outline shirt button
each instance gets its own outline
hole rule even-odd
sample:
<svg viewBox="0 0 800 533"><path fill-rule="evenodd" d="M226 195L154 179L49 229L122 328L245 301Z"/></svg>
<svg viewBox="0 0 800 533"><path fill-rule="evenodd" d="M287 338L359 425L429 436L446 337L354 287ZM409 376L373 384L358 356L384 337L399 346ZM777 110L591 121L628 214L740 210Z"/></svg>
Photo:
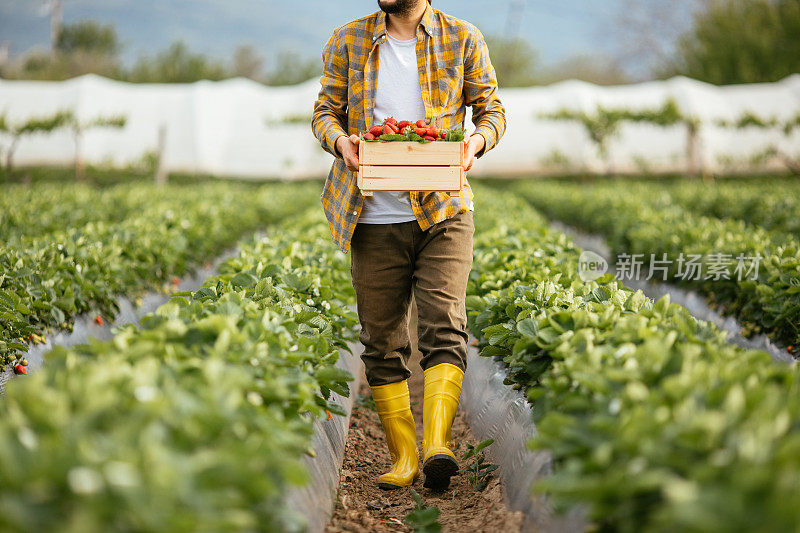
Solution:
<svg viewBox="0 0 800 533"><path fill-rule="evenodd" d="M353 212L353 215L357 215L357 211L355 209Z"/></svg>

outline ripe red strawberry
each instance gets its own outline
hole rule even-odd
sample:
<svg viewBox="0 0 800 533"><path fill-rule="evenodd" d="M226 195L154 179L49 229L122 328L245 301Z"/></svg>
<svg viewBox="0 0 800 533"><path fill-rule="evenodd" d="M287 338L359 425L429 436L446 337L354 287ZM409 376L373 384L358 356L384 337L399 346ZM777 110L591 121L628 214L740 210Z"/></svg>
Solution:
<svg viewBox="0 0 800 533"><path fill-rule="evenodd" d="M437 138L429 135L426 135L422 138L425 140L431 141L435 141L436 139Z"/></svg>
<svg viewBox="0 0 800 533"><path fill-rule="evenodd" d="M390 135L395 133L392 128L390 124L384 124L382 131L382 134L385 134Z"/></svg>
<svg viewBox="0 0 800 533"><path fill-rule="evenodd" d="M367 133L364 135L364 139L368 141L370 141L375 140L375 136L371 133Z"/></svg>
<svg viewBox="0 0 800 533"><path fill-rule="evenodd" d="M371 128L370 127L369 133L376 137L379 137L382 133L383 135L383 126L381 125L376 125Z"/></svg>
<svg viewBox="0 0 800 533"><path fill-rule="evenodd" d="M427 126L426 122L423 120L419 120L416 122L416 126L419 128L426 128Z"/></svg>
<svg viewBox="0 0 800 533"><path fill-rule="evenodd" d="M17 364L14 368L15 373L17 374L21 374L26 375L27 371L25 367L21 364Z"/></svg>
<svg viewBox="0 0 800 533"><path fill-rule="evenodd" d="M420 128L418 127L414 129L414 133L418 135L423 137L426 136L428 131L427 128Z"/></svg>
<svg viewBox="0 0 800 533"><path fill-rule="evenodd" d="M428 129L428 134L434 137L438 137L439 135L439 129L434 126L430 126Z"/></svg>
<svg viewBox="0 0 800 533"><path fill-rule="evenodd" d="M97 325L101 326L105 325L104 324L103 318L99 315L97 315L94 320Z"/></svg>
<svg viewBox="0 0 800 533"><path fill-rule="evenodd" d="M440 133L439 135L441 139L445 139L446 137L445 133L441 132Z"/></svg>
<svg viewBox="0 0 800 533"><path fill-rule="evenodd" d="M393 126L397 126L397 121L394 117L390 117L385 120L386 125L387 124L392 124Z"/></svg>
<svg viewBox="0 0 800 533"><path fill-rule="evenodd" d="M411 122L409 121L403 120L398 123L397 126L400 131L402 131L407 127L411 125Z"/></svg>

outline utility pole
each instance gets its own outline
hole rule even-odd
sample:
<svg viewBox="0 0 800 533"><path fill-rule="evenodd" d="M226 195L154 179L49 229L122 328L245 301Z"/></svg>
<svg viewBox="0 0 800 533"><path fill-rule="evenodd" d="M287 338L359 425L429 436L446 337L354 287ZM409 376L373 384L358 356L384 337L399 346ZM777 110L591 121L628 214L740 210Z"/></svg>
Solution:
<svg viewBox="0 0 800 533"><path fill-rule="evenodd" d="M49 6L50 14L50 30L51 52L51 56L55 55L62 24L62 16L63 12L62 5L62 0L50 0Z"/></svg>
<svg viewBox="0 0 800 533"><path fill-rule="evenodd" d="M525 9L528 0L510 0L507 20L504 34L508 39L513 39L519 36L519 32Z"/></svg>
<svg viewBox="0 0 800 533"><path fill-rule="evenodd" d="M522 20L527 2L527 0L509 0L508 17L506 23L504 36L509 42L513 42L518 38ZM516 46L511 46L507 53L509 56L508 61L513 65L515 64L516 54Z"/></svg>

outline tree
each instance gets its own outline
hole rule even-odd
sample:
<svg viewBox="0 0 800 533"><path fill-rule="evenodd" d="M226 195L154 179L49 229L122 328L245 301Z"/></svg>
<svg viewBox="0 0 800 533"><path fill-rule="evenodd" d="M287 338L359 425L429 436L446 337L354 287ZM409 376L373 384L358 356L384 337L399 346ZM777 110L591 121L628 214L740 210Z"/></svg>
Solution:
<svg viewBox="0 0 800 533"><path fill-rule="evenodd" d="M628 75L615 60L599 55L575 55L549 68L545 69L539 78L540 82L546 84L568 79L576 79L600 85L616 85L629 83L630 79Z"/></svg>
<svg viewBox="0 0 800 533"><path fill-rule="evenodd" d="M211 59L202 54L192 52L184 41L177 41L166 50L160 53L154 58L143 56L139 58L128 76L129 81L143 83L189 83L201 80L220 80L227 77L226 69L221 63Z"/></svg>
<svg viewBox="0 0 800 533"><path fill-rule="evenodd" d="M690 25L696 10L709 1L707 0L620 0L618 11L609 34L614 36L616 59L619 65L637 79L649 78L654 72L660 72L673 62L675 55L675 43Z"/></svg>
<svg viewBox="0 0 800 533"><path fill-rule="evenodd" d="M61 26L55 42L55 47L52 52L34 49L23 57L16 65L4 70L3 75L10 78L49 80L63 80L89 73L93 73L112 78L120 78L121 72L119 54L122 48L113 25L102 25L92 20L83 20L78 22Z"/></svg>
<svg viewBox="0 0 800 533"><path fill-rule="evenodd" d="M80 51L104 55L117 55L121 49L116 30L112 24L103 25L96 21L87 19L70 24L62 25L60 29L56 43L56 50L68 54Z"/></svg>
<svg viewBox="0 0 800 533"><path fill-rule="evenodd" d="M782 121L776 117L765 118L761 117L750 111L747 111L734 121L718 120L717 126L741 130L755 128L763 130L776 130L783 134L785 138L791 137L796 129L800 130L800 112L788 119ZM767 160L776 158L787 167L788 170L794 174L800 176L800 156L784 152L778 145L773 143L769 145L761 155Z"/></svg>
<svg viewBox="0 0 800 533"><path fill-rule="evenodd" d="M611 174L613 170L610 158L609 149L610 140L618 134L623 121L629 117L628 110L606 108L599 104L593 114L585 111L563 108L551 113L540 114L539 118L561 121L573 121L581 124L592 141L596 145L599 155L605 164L607 174Z"/></svg>
<svg viewBox="0 0 800 533"><path fill-rule="evenodd" d="M272 68L268 79L268 84L277 86L298 84L321 75L321 66L318 60L303 58L299 53L289 50L284 50L279 53L274 68Z"/></svg>
<svg viewBox="0 0 800 533"><path fill-rule="evenodd" d="M245 77L259 82L263 76L264 58L260 56L255 48L251 45L240 45L235 49L233 60L232 75L238 77Z"/></svg>
<svg viewBox="0 0 800 533"><path fill-rule="evenodd" d="M796 0L709 0L706 7L696 13L692 29L680 38L676 58L664 74L680 74L711 83L720 84L767 82L777 81L800 70L800 2Z"/></svg>
<svg viewBox="0 0 800 533"><path fill-rule="evenodd" d="M5 150L6 160L5 165L6 169L6 173L9 177L13 169L13 158L20 139L26 136L43 133L49 133L65 126L69 118L69 112L61 111L49 116L30 118L24 121L11 124L5 115L0 116L0 130L11 137L11 141Z"/></svg>
<svg viewBox="0 0 800 533"><path fill-rule="evenodd" d="M662 127L670 127L683 124L686 130L686 158L688 175L696 175L701 174L707 177L699 151L699 145L701 121L696 116L683 112L675 100L670 97L664 103L661 108L641 110L629 113L628 119L634 122L641 122L648 123Z"/></svg>
<svg viewBox="0 0 800 533"><path fill-rule="evenodd" d="M683 113L674 99L668 98L660 108L635 110L607 108L599 104L593 113L564 108L552 113L540 114L540 118L563 121L573 121L578 122L585 128L586 132L597 147L599 155L606 165L606 171L609 175L613 170L611 163L609 149L610 141L619 134L620 128L624 122L648 123L663 127L667 127L683 124L687 131L687 161L689 173L694 174L702 171L702 165L699 156L698 146L700 122L696 117Z"/></svg>
<svg viewBox="0 0 800 533"><path fill-rule="evenodd" d="M82 147L83 135L86 130L100 127L113 128L121 128L125 126L127 122L127 118L121 115L104 117L100 116L84 121L79 120L75 115L73 111L62 112L62 126L69 128L73 135L75 146L75 164L76 180L80 182L85 181L85 167L82 156Z"/></svg>
<svg viewBox="0 0 800 533"><path fill-rule="evenodd" d="M539 61L538 53L529 42L521 38L509 38L501 36L487 36L486 39L490 52L491 61L496 71L499 87L525 87L537 84L537 72Z"/></svg>

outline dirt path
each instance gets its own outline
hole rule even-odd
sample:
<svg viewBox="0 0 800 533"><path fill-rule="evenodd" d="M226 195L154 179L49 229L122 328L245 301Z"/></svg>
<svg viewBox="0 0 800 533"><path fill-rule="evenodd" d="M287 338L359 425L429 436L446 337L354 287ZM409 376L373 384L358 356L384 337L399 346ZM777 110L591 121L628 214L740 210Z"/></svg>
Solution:
<svg viewBox="0 0 800 533"><path fill-rule="evenodd" d="M390 460L379 418L376 412L370 408L371 392L362 373L358 400L354 406L340 479L334 516L326 529L327 533L352 532L376 532L413 531L402 521L415 505L409 489L385 491L378 488L375 479L390 468ZM439 521L445 533L453 531L516 533L520 530L523 519L521 514L508 511L503 502L502 485L496 476L482 492L475 492L464 473L452 478L449 490L440 494L424 488L422 474L413 486L427 505L439 507L440 513ZM422 429L423 374L419 366L420 354L415 348L411 363L412 376L409 382L413 413L416 421L418 445L421 449ZM459 412L452 427L453 450L459 460L468 442L474 445L479 443L471 434L463 414ZM415 331L415 322L411 329Z"/></svg>

